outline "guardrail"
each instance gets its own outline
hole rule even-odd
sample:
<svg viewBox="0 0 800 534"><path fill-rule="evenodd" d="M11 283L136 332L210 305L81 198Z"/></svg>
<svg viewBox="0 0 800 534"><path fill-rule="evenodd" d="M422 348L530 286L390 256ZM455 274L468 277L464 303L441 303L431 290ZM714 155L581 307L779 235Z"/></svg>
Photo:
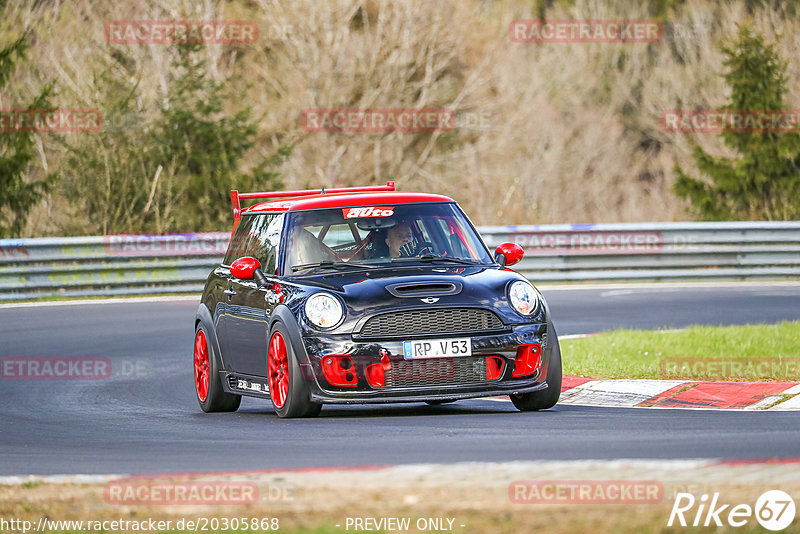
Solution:
<svg viewBox="0 0 800 534"><path fill-rule="evenodd" d="M482 227L480 232L491 249L505 240L521 244L527 253L516 269L534 282L632 281L779 279L800 277L800 221L786 222L666 223Z"/></svg>
<svg viewBox="0 0 800 534"><path fill-rule="evenodd" d="M534 282L725 280L800 278L800 222L734 222L730 223L681 223L503 226L480 227L479 231L490 248L508 240L519 244L527 251L524 260L514 268ZM145 235L115 235L99 237L47 238L0 240L0 300L15 300L58 296L70 297L176 293L200 293L208 273L221 261L231 234L222 232L151 236Z"/></svg>

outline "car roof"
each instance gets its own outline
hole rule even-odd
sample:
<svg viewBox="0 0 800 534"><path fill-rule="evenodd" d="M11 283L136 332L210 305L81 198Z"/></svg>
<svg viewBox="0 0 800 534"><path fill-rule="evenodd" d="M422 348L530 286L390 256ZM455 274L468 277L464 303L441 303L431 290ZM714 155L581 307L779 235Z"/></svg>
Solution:
<svg viewBox="0 0 800 534"><path fill-rule="evenodd" d="M386 192L384 193L345 193L323 194L291 199L286 199L263 202L242 210L242 213L275 212L295 211L341 207L350 207L395 204L427 203L438 202L456 202L447 196L424 193Z"/></svg>

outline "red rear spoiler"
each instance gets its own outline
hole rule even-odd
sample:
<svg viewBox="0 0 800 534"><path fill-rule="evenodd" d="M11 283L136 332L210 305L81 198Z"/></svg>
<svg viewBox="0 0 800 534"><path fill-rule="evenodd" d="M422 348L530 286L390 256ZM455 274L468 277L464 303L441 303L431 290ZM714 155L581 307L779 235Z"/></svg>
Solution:
<svg viewBox="0 0 800 534"><path fill-rule="evenodd" d="M271 199L289 197L297 197L336 193L359 193L387 191L395 191L395 181L390 181L384 186L373 186L344 188L300 190L291 191L240 193L236 190L231 190L231 198L234 215L234 221L233 230L235 230L241 218L241 210L240 199Z"/></svg>

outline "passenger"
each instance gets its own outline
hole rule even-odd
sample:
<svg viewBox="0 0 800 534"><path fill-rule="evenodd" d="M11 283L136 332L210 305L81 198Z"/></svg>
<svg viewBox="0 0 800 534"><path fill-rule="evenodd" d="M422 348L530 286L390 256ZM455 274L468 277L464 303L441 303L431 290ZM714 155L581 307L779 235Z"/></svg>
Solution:
<svg viewBox="0 0 800 534"><path fill-rule="evenodd" d="M289 255L290 260L289 264L290 266L314 264L324 261L332 261L336 259L328 252L324 248L317 238L310 232L304 228L298 225L295 230L290 246Z"/></svg>

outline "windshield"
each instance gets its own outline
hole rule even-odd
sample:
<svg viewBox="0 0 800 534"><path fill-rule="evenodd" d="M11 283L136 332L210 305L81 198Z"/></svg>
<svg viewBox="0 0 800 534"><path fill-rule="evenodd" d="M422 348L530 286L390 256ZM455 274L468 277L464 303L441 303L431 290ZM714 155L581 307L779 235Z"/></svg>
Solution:
<svg viewBox="0 0 800 534"><path fill-rule="evenodd" d="M419 262L473 264L492 263L486 249L461 211L452 203L426 203L337 208L292 213L289 223L284 273L292 274L315 268L330 269L354 267L367 268L403 262Z"/></svg>

